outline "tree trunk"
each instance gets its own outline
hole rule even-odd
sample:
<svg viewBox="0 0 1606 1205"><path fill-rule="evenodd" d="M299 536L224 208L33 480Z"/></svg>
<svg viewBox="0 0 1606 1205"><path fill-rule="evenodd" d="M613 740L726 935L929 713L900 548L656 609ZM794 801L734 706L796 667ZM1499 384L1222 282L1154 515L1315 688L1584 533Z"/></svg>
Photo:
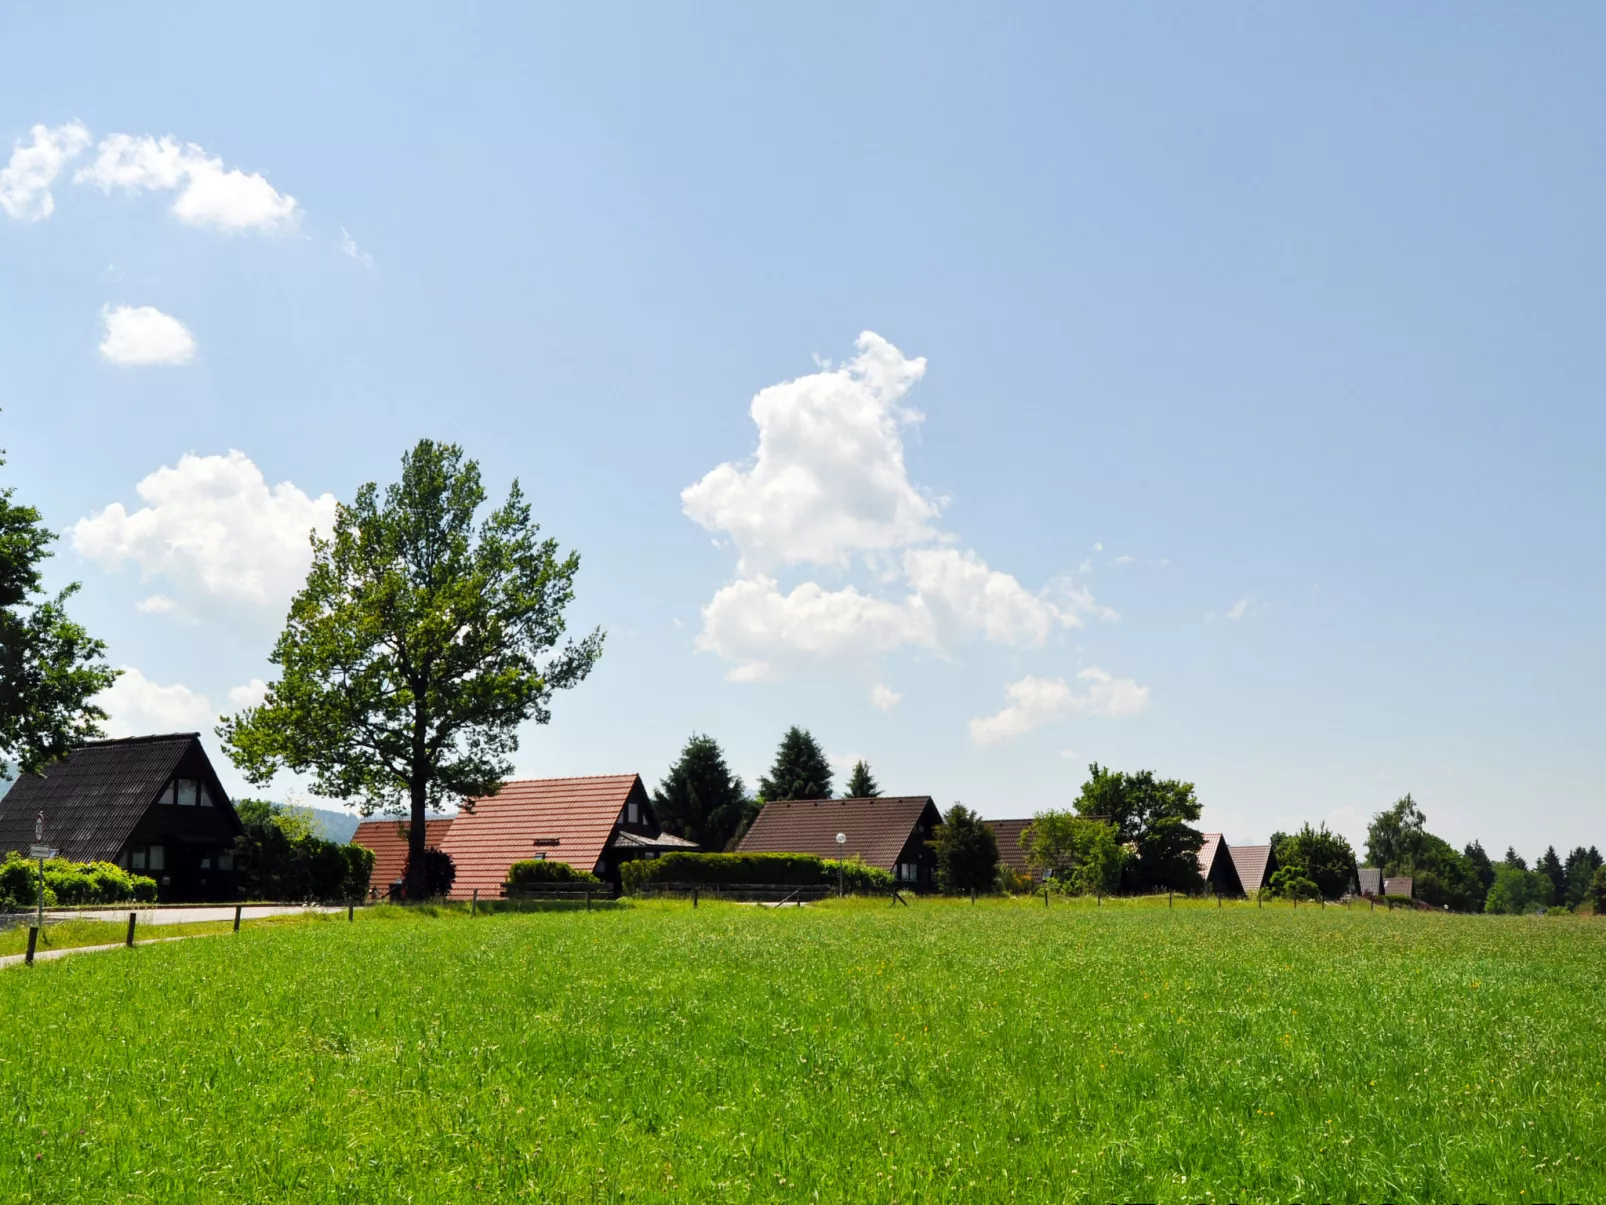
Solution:
<svg viewBox="0 0 1606 1205"><path fill-rule="evenodd" d="M426 871L427 805L426 785L422 775L415 774L410 790L409 869L406 891L408 899L419 900L427 898L428 888Z"/></svg>

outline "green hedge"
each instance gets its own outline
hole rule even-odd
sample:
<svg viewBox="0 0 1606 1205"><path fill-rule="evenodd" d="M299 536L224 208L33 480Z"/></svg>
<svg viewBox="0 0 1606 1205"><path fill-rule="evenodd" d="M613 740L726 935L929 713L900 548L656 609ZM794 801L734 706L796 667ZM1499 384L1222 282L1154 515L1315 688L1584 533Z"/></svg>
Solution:
<svg viewBox="0 0 1606 1205"><path fill-rule="evenodd" d="M57 857L44 863L44 906L102 905L129 902L154 902L157 894L157 882L148 876L133 874L109 862L75 863ZM38 902L38 863L12 851L0 866L0 908L33 908Z"/></svg>
<svg viewBox="0 0 1606 1205"><path fill-rule="evenodd" d="M824 862L814 855L771 853L765 854L683 853L675 852L656 859L633 860L622 863L621 872L625 889L632 892L649 883L815 885L824 882Z"/></svg>
<svg viewBox="0 0 1606 1205"><path fill-rule="evenodd" d="M579 870L565 862L532 859L514 863L508 870L505 880L506 884L517 887L563 882L600 883L600 879L590 872Z"/></svg>
<svg viewBox="0 0 1606 1205"><path fill-rule="evenodd" d="M847 892L884 894L894 886L891 873L854 858L841 861L821 859L813 855L776 853L756 854L676 853L654 859L626 861L620 868L625 891L633 893L650 883L726 884L756 884L786 886L842 885Z"/></svg>

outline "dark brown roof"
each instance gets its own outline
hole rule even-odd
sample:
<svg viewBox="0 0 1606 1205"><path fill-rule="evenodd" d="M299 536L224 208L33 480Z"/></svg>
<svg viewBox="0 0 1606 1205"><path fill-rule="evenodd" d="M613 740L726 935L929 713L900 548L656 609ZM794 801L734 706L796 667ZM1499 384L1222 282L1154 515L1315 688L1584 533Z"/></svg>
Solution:
<svg viewBox="0 0 1606 1205"><path fill-rule="evenodd" d="M441 847L456 864L453 898L467 898L477 888L482 898L496 898L511 864L544 853L547 860L565 862L580 870L595 873L631 796L651 812L638 774L617 775L538 780L515 780L504 783L497 795L473 801L473 811L458 813Z"/></svg>
<svg viewBox="0 0 1606 1205"><path fill-rule="evenodd" d="M75 861L112 860L188 754L196 753L206 786L218 805L234 815L232 807L205 754L198 733L178 733L89 742L45 769L43 776L21 775L0 802L0 853L11 850L26 851L35 838L35 821L41 809L45 814L44 843L60 849L62 856Z"/></svg>
<svg viewBox="0 0 1606 1205"><path fill-rule="evenodd" d="M1230 848L1230 854L1241 884L1246 894L1252 896L1263 886L1276 867L1271 845L1243 845Z"/></svg>
<svg viewBox="0 0 1606 1205"><path fill-rule="evenodd" d="M739 852L808 853L824 858L859 857L867 864L891 871L922 818L929 825L940 823L941 816L930 796L804 801L776 801L764 804L739 845ZM834 838L839 831L847 836L847 843L840 848Z"/></svg>
<svg viewBox="0 0 1606 1205"><path fill-rule="evenodd" d="M402 880L409 853L408 835L409 823L405 820L393 817L366 820L359 824L351 839L352 843L364 846L375 853L375 861L369 883L383 895L392 883ZM440 849L453 822L453 816L426 820L425 838L426 848Z"/></svg>
<svg viewBox="0 0 1606 1205"><path fill-rule="evenodd" d="M1032 819L1008 819L1004 820L987 820L983 822L996 834L1000 863L1018 875L1033 875L1034 871L1028 864L1025 850L1021 844L1021 839L1032 823Z"/></svg>

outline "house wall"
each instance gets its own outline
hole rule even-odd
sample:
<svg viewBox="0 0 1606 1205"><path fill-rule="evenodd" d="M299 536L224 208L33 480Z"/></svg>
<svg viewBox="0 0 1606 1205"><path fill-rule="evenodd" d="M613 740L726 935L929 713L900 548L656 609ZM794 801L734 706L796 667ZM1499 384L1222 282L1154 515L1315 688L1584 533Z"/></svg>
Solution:
<svg viewBox="0 0 1606 1205"><path fill-rule="evenodd" d="M904 845L892 869L895 880L902 886L920 892L936 889L937 857L929 842L936 826L941 823L941 815L934 805L928 805ZM900 866L913 868L900 874ZM912 873L914 878L904 877Z"/></svg>
<svg viewBox="0 0 1606 1205"><path fill-rule="evenodd" d="M148 875L157 881L160 902L228 901L237 898L237 872L222 867L232 860L232 846L242 827L205 757L196 746L182 758L173 778L200 781L212 801L210 806L157 802L148 807L118 854L117 862L134 872ZM152 846L161 849L161 869L151 868L149 859ZM144 855L145 868L134 865L136 851ZM164 798L172 798L171 790L164 790Z"/></svg>

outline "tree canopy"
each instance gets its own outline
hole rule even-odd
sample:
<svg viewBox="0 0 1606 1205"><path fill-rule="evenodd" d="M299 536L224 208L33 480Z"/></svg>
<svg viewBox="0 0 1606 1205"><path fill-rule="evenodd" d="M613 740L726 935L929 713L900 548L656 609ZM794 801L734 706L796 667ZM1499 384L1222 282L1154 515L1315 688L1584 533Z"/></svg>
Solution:
<svg viewBox="0 0 1606 1205"><path fill-rule="evenodd" d="M1383 869L1385 874L1410 873L1404 868L1411 866L1423 846L1425 817L1408 792L1389 809L1375 815L1368 828L1366 845L1369 864Z"/></svg>
<svg viewBox="0 0 1606 1205"><path fill-rule="evenodd" d="M831 799L832 773L828 761L818 743L808 731L793 725L783 737L770 773L760 779L760 794L765 802L793 800Z"/></svg>
<svg viewBox="0 0 1606 1205"><path fill-rule="evenodd" d="M1430 904L1470 913L1482 909L1485 889L1475 858L1455 850L1449 843L1427 831L1425 816L1408 793L1390 808L1375 815L1368 829L1367 846L1370 864L1380 867L1386 876L1412 876L1415 896Z"/></svg>
<svg viewBox="0 0 1606 1205"><path fill-rule="evenodd" d="M1314 829L1307 822L1297 834L1283 836L1273 843L1280 867L1291 872L1289 881L1296 877L1309 881L1323 898L1333 899L1343 895L1357 885L1356 861L1353 849L1345 838L1328 830L1325 824Z"/></svg>
<svg viewBox="0 0 1606 1205"><path fill-rule="evenodd" d="M1204 835L1191 825L1199 819L1202 811L1192 783L1158 779L1148 770L1131 773L1110 770L1094 763L1089 766L1089 775L1074 806L1080 817L1105 820L1113 826L1117 843L1133 845L1136 856L1123 867L1122 889L1129 891L1175 890L1198 891L1203 885L1197 859Z"/></svg>
<svg viewBox="0 0 1606 1205"><path fill-rule="evenodd" d="M477 464L454 445L422 440L403 457L401 479L381 492L374 482L361 487L353 504L338 507L332 534L312 536L313 563L270 658L281 670L262 703L224 721L218 731L233 761L253 784L267 783L280 768L311 775L317 794L358 801L365 814L381 811L410 816L411 891L425 892L423 851L427 808L494 793L511 768L521 723L547 723L552 693L583 681L601 654L601 629L558 648L579 565L578 554L560 555L555 540L542 540L516 480L505 501L476 526L476 516L487 497Z"/></svg>
<svg viewBox="0 0 1606 1205"><path fill-rule="evenodd" d="M1105 821L1084 818L1067 811L1051 810L1037 814L1021 837L1028 864L1045 875L1056 889L1075 894L1115 893L1120 887L1123 871L1131 855L1118 841L1115 826Z"/></svg>
<svg viewBox="0 0 1606 1205"><path fill-rule="evenodd" d="M56 537L45 527L38 509L13 502L14 489L0 488L0 778L9 772L13 760L22 773L37 774L50 763L63 758L82 742L102 735L100 724L107 715L92 699L112 684L120 672L104 665L104 645L66 615L66 602L80 588L73 582L51 598L44 593L42 566Z"/></svg>
<svg viewBox="0 0 1606 1205"><path fill-rule="evenodd" d="M1573 849L1569 854L1564 865L1566 885L1564 901L1568 906L1576 908L1586 900L1592 880L1604 862L1599 850L1593 846L1586 848L1580 846Z"/></svg>
<svg viewBox="0 0 1606 1205"><path fill-rule="evenodd" d="M931 843L937 855L939 885L943 891L991 890L997 880L999 855L995 832L974 812L956 801L935 830Z"/></svg>
<svg viewBox="0 0 1606 1205"><path fill-rule="evenodd" d="M716 739L695 733L688 741L652 797L659 821L668 832L696 842L706 850L721 851L743 829L751 808L741 777L733 774Z"/></svg>
<svg viewBox="0 0 1606 1205"><path fill-rule="evenodd" d="M1527 870L1504 862L1495 868L1495 880L1488 892L1484 911L1495 914L1519 914L1535 912L1554 903L1554 887L1549 876L1538 870Z"/></svg>
<svg viewBox="0 0 1606 1205"><path fill-rule="evenodd" d="M872 775L868 763L861 758L855 763L844 792L844 798L874 798L882 795L878 784Z"/></svg>

